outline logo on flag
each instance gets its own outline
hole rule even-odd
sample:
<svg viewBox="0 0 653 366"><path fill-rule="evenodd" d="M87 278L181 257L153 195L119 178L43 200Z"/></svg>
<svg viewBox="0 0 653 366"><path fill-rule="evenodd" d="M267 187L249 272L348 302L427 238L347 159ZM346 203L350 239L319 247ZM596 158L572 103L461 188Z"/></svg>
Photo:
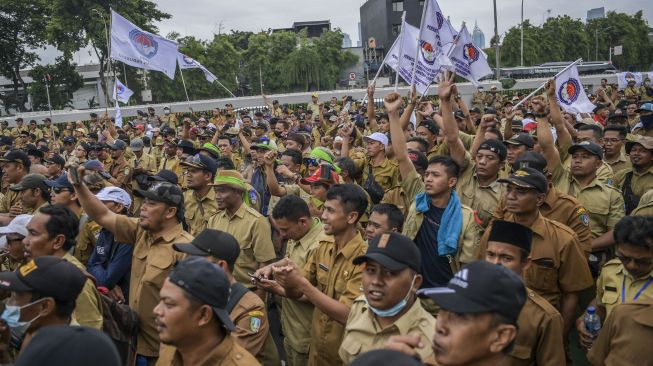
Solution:
<svg viewBox="0 0 653 366"><path fill-rule="evenodd" d="M195 65L195 60L189 56L183 55L182 59L185 64L190 65Z"/></svg>
<svg viewBox="0 0 653 366"><path fill-rule="evenodd" d="M117 102L128 103L129 99L133 94L133 91L129 89L122 83L116 78L115 81L114 86L113 99Z"/></svg>
<svg viewBox="0 0 653 366"><path fill-rule="evenodd" d="M425 62L430 65L434 65L436 58L436 54L431 43L425 41L421 41L421 53Z"/></svg>
<svg viewBox="0 0 653 366"><path fill-rule="evenodd" d="M125 91L125 87L122 85L117 85L117 93L118 95L122 95L124 92Z"/></svg>
<svg viewBox="0 0 653 366"><path fill-rule="evenodd" d="M437 22L437 30L440 30L442 27L444 23L444 17L441 12L437 11L436 10L435 15Z"/></svg>
<svg viewBox="0 0 653 366"><path fill-rule="evenodd" d="M558 98L560 102L565 104L570 105L575 102L578 98L580 93L580 85L577 79L571 78L566 81L562 83L558 89Z"/></svg>
<svg viewBox="0 0 653 366"><path fill-rule="evenodd" d="M138 29L133 29L129 34L129 38L131 42L139 53L148 58L152 58L157 54L158 48L158 43L151 35L147 34L142 31Z"/></svg>
<svg viewBox="0 0 653 366"><path fill-rule="evenodd" d="M464 59L468 61L469 63L470 64L478 60L479 56L479 53L472 43L468 43L464 45L463 51L463 55Z"/></svg>

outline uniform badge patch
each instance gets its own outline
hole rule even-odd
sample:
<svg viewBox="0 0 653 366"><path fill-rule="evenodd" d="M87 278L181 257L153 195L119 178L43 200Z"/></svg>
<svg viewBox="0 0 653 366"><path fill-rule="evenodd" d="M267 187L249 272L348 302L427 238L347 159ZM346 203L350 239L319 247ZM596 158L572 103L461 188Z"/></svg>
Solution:
<svg viewBox="0 0 653 366"><path fill-rule="evenodd" d="M589 226L590 222L589 214L588 213L585 208L582 208L582 207L577 210L578 215L582 222L585 226Z"/></svg>
<svg viewBox="0 0 653 366"><path fill-rule="evenodd" d="M251 317L250 320L250 330L255 333L256 333L260 330L261 324L261 319L257 317Z"/></svg>

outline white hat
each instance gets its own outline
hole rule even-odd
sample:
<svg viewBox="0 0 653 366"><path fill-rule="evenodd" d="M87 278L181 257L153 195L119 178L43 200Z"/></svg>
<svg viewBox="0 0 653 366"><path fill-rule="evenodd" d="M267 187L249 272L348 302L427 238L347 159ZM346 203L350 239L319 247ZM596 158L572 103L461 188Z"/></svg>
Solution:
<svg viewBox="0 0 653 366"><path fill-rule="evenodd" d="M388 139L386 135L382 133L378 132L375 132L368 136L365 136L363 139L366 141L370 140L375 141L382 143L386 148L388 144Z"/></svg>
<svg viewBox="0 0 653 366"><path fill-rule="evenodd" d="M22 235L23 237L27 236L27 230L26 226L32 218L32 215L22 214L15 217L8 225L4 227L0 227L0 235L10 234L14 233Z"/></svg>
<svg viewBox="0 0 653 366"><path fill-rule="evenodd" d="M127 208L129 208L131 204L131 199L128 193L124 190L114 186L109 187L104 187L101 191L96 194L96 198L102 201L109 201L122 204Z"/></svg>

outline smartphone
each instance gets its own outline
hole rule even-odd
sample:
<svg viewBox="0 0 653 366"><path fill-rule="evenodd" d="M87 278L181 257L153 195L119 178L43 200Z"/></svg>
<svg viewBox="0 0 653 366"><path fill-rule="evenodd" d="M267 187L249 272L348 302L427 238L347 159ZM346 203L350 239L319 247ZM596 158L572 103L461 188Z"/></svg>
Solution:
<svg viewBox="0 0 653 366"><path fill-rule="evenodd" d="M69 167L69 171L73 184L81 184L81 181L77 170L78 166L74 164Z"/></svg>

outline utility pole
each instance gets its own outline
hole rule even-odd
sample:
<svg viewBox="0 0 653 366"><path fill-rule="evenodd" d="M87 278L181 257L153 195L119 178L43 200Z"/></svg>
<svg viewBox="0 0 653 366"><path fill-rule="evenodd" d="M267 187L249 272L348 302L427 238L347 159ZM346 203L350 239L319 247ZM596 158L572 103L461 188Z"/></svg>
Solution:
<svg viewBox="0 0 653 366"><path fill-rule="evenodd" d="M524 10L523 12L524 6L524 0L522 0L521 3L521 27L520 25L521 31L521 39L520 46L521 44L520 51L520 66L524 66L523 56L524 52Z"/></svg>
<svg viewBox="0 0 653 366"><path fill-rule="evenodd" d="M500 80L499 49L499 39L498 32L497 15L496 0L493 0L494 10L494 30L495 48L495 52L496 74L496 80Z"/></svg>

